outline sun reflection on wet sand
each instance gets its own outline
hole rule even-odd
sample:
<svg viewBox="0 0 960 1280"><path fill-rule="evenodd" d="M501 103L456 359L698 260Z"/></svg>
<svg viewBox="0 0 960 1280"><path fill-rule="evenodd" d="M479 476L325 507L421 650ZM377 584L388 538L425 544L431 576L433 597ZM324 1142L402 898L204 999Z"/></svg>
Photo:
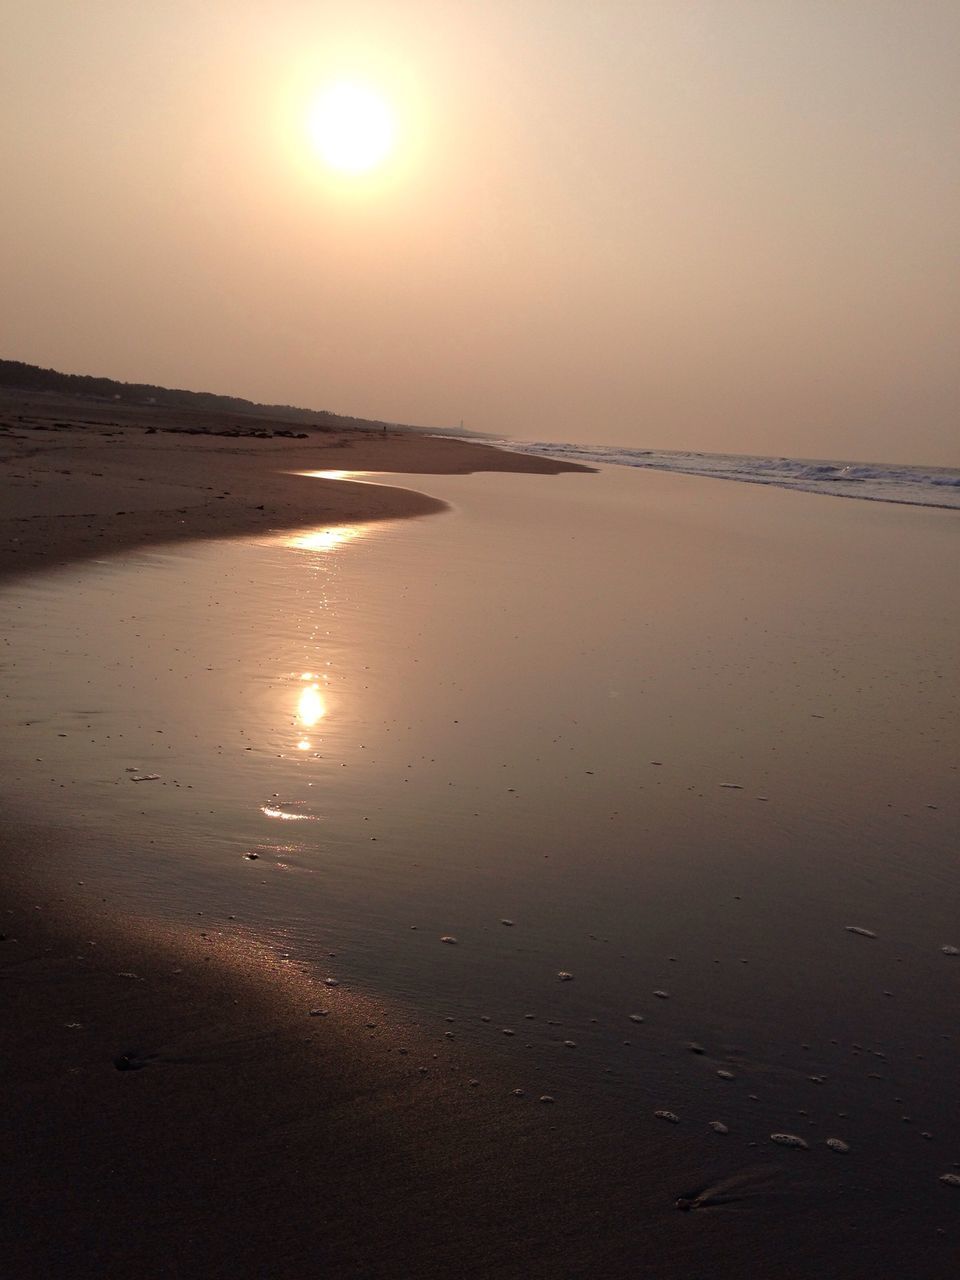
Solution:
<svg viewBox="0 0 960 1280"><path fill-rule="evenodd" d="M310 551L331 551L344 544L354 540L361 535L361 526L341 526L315 530L295 535L285 540L285 545L294 549Z"/></svg>
<svg viewBox="0 0 960 1280"><path fill-rule="evenodd" d="M262 805L261 812L268 817L285 821L311 821L315 820L315 816L307 813L298 813L287 810L271 805Z"/></svg>
<svg viewBox="0 0 960 1280"><path fill-rule="evenodd" d="M301 724L309 728L315 726L326 714L326 708L318 685L314 683L304 687L299 696L297 710L297 718Z"/></svg>
<svg viewBox="0 0 960 1280"><path fill-rule="evenodd" d="M364 478L374 476L381 476L386 473L371 471L333 469L326 470L311 470L290 472L290 474L310 478L337 480L348 480L359 483L369 482Z"/></svg>

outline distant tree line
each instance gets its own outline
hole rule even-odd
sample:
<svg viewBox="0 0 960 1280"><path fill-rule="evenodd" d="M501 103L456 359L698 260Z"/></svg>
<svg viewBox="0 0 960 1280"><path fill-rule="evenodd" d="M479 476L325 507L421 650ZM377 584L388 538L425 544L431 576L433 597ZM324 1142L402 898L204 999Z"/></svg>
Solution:
<svg viewBox="0 0 960 1280"><path fill-rule="evenodd" d="M352 428L395 428L401 425L340 415L327 411L314 411L287 405L266 405L236 397L142 384L126 383L107 378L63 373L18 361L0 360L0 387L22 391L49 392L139 406L152 405L165 408L245 414L282 420L303 425Z"/></svg>

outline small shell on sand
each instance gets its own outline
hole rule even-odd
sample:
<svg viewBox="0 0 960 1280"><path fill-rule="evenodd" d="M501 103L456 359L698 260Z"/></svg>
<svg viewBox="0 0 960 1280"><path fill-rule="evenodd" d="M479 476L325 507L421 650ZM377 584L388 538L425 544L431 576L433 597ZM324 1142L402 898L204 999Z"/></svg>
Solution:
<svg viewBox="0 0 960 1280"><path fill-rule="evenodd" d="M718 1134L728 1134L729 1130L728 1126L719 1121L709 1121L709 1127Z"/></svg>
<svg viewBox="0 0 960 1280"><path fill-rule="evenodd" d="M573 974L569 972L565 971L560 971L557 975L558 979L563 982L572 981L573 979Z"/></svg>
<svg viewBox="0 0 960 1280"><path fill-rule="evenodd" d="M328 977L324 979L324 984L326 987L333 988L339 986L339 981L332 977Z"/></svg>
<svg viewBox="0 0 960 1280"><path fill-rule="evenodd" d="M846 1153L850 1150L849 1144L842 1140L837 1138L829 1138L825 1140L825 1145L835 1152Z"/></svg>
<svg viewBox="0 0 960 1280"><path fill-rule="evenodd" d="M328 1010L317 1008L309 1010L309 1016L314 1017L324 1017L328 1016Z"/></svg>
<svg viewBox="0 0 960 1280"><path fill-rule="evenodd" d="M801 1149L808 1150L808 1143L802 1138L795 1134L783 1133L772 1133L770 1136L771 1141L784 1146Z"/></svg>
<svg viewBox="0 0 960 1280"><path fill-rule="evenodd" d="M856 935L874 939L878 936L873 932L864 928L856 926L845 926L846 931Z"/></svg>
<svg viewBox="0 0 960 1280"><path fill-rule="evenodd" d="M939 1176L939 1180L944 1183L951 1186L960 1187L960 1175L953 1173L946 1173Z"/></svg>
<svg viewBox="0 0 960 1280"><path fill-rule="evenodd" d="M512 1095L516 1097L521 1097L525 1096L526 1091L521 1088L516 1088L512 1090Z"/></svg>
<svg viewBox="0 0 960 1280"><path fill-rule="evenodd" d="M720 1069L716 1071L716 1075L720 1078L726 1080L731 1080L735 1079L734 1073L724 1069Z"/></svg>
<svg viewBox="0 0 960 1280"><path fill-rule="evenodd" d="M654 1116L664 1120L672 1124L679 1124L679 1117L671 1111L663 1109L659 1109L654 1112Z"/></svg>
<svg viewBox="0 0 960 1280"><path fill-rule="evenodd" d="M634 1023L639 1024L643 1022L644 1020L643 1016L638 1014L629 1014L629 1020Z"/></svg>
<svg viewBox="0 0 960 1280"><path fill-rule="evenodd" d="M955 956L960 955L960 948L952 945L944 945L941 947L941 951L944 955L951 956Z"/></svg>
<svg viewBox="0 0 960 1280"><path fill-rule="evenodd" d="M515 923L513 920L504 918L505 919L501 919L501 923L503 926L512 927Z"/></svg>
<svg viewBox="0 0 960 1280"><path fill-rule="evenodd" d="M698 1055L703 1055L705 1052L705 1048L697 1042L688 1042L685 1047L686 1047L688 1051Z"/></svg>
<svg viewBox="0 0 960 1280"><path fill-rule="evenodd" d="M573 1048L577 1047L576 1041L568 1040L563 1041L564 1046L569 1048Z"/></svg>
<svg viewBox="0 0 960 1280"><path fill-rule="evenodd" d="M555 1102L555 1098L551 1095L544 1094L539 1097L539 1102L547 1104L551 1104Z"/></svg>
<svg viewBox="0 0 960 1280"><path fill-rule="evenodd" d="M455 936L445 935L440 938L440 942L450 945L457 945L458 940Z"/></svg>
<svg viewBox="0 0 960 1280"><path fill-rule="evenodd" d="M665 991L657 989L653 993L654 996L661 999L669 999L669 993Z"/></svg>

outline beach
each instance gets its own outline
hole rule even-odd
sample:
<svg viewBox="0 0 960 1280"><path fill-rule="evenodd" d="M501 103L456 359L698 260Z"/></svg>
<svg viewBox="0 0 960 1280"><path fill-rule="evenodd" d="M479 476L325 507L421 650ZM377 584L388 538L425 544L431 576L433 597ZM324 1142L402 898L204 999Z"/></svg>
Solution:
<svg viewBox="0 0 960 1280"><path fill-rule="evenodd" d="M3 1247L8 1274L189 1276L857 1276L954 1274L960 1224L960 1131L950 1085L955 1070L957 762L953 513L844 502L684 476L627 475L411 434L238 438L236 423L37 400L0 405L4 506L0 534L4 618L3 975L6 1080Z"/></svg>

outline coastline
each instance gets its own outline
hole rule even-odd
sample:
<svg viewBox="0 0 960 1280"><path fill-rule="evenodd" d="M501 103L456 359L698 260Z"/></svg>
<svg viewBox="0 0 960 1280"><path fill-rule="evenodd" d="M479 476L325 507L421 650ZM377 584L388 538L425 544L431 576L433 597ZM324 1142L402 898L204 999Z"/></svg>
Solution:
<svg viewBox="0 0 960 1280"><path fill-rule="evenodd" d="M0 797L3 907L0 948L6 1098L2 1173L4 1270L10 1277L112 1275L134 1267L141 1276L295 1274L492 1274L517 1247L500 1226L484 1251L473 1237L476 1217L501 1216L488 1188L503 1178L500 1144L511 1125L467 1083L453 1053L439 1069L409 1026L401 1034L411 1047L400 1057L367 1026L385 1013L356 997L327 992L331 1017L310 1017L318 996L284 962L213 934L200 945L180 930L78 904L69 893L64 851L79 837L70 827L11 813ZM0 465L6 497L0 524L0 582L133 547L319 525L421 516L444 509L444 504L413 490L303 478L297 471L327 469L435 474L496 470L547 475L586 468L508 454L486 446L404 433L312 432L307 440L222 438L223 420L193 426L189 435L157 429L158 412L122 424L90 422L91 410L50 399L18 406L7 397L0 407ZM547 1108L518 1115L512 1138L555 1145ZM536 1194L535 1184L515 1165L514 1201Z"/></svg>
<svg viewBox="0 0 960 1280"><path fill-rule="evenodd" d="M5 812L8 912L1 929L9 1044L5 1256L14 1275L140 1275L527 1276L877 1276L894 1256L928 1280L951 1274L953 1192L935 1180L952 1159L952 1121L925 1086L947 1078L937 1010L955 972L931 944L954 937L948 908L900 921L901 892L863 899L863 833L911 835L909 814L874 831L875 802L932 800L924 830L951 821L946 790L930 793L923 738L937 708L899 722L898 743L916 755L903 780L878 758L879 777L846 766L864 704L842 677L845 651L865 654L851 583L871 599L867 617L897 618L920 552L933 564L952 545L942 519L680 478L618 473L536 487L512 478L436 481L457 516L408 524L352 558L344 592L379 602L336 642L362 664L385 652L351 714L395 724L383 695L399 680L408 703L430 708L432 737L400 749L445 755L478 711L485 714L491 674L501 687L496 729L510 734L509 755L467 749L459 779L473 786L487 761L493 806L488 832L442 795L454 774L445 760L409 811L411 841L394 877L373 843L360 914L377 916L379 894L406 901L405 869L424 861L427 881L464 844L450 868L472 896L453 916L397 913L371 964L360 966L315 892L308 953L287 928L262 930L264 888L250 917L216 884L159 924L152 897L128 897L95 866L130 861L159 883L139 800L99 812L72 785L73 733L48 754L60 707L87 707L51 679L53 718L8 682L11 727L48 715L12 737L25 761L50 760L42 790L22 792L30 812ZM570 951L555 920L529 962L577 974L538 1005L536 974L517 984L535 913L566 901L542 877L582 877L586 910L626 963L586 936ZM522 818L544 732L525 730L556 687L566 689L558 752L572 756L562 830ZM257 590L245 567L222 636L242 633L258 598L300 623L301 613L272 571ZM738 723L761 713L788 727L796 749L765 760L739 739ZM420 1000L405 961L423 946L432 985L436 935L450 931L465 945L439 949L444 1002ZM651 851L628 876L609 862L619 837L596 842L609 861L589 874L582 856L621 808L623 851ZM242 491L220 498L188 460L219 441L167 450L212 520ZM930 623L903 632L903 652L940 653L937 593L919 588L915 601ZM474 967L485 920L517 917L498 968ZM213 559L211 584L226 609L230 561L248 554L245 543L169 556ZM506 860L527 871L530 895L501 903L483 889ZM848 1037L889 1050L896 1084L868 1076ZM417 502L417 494L368 483L334 485L351 501ZM137 559L91 573L126 576L120 611L140 613ZM601 713L613 679L646 684L639 748L635 693ZM21 667L12 608L9 675L35 690L47 658ZM535 1008L548 1051L499 1034ZM72 573L7 595L27 613L35 588L70 601ZM827 965L838 1018L803 1009ZM823 774L864 775L861 813ZM769 1133L810 1131L811 1150L782 1156ZM620 1020L634 1007L647 1014L641 1044L621 1043ZM319 891L337 897L353 876L348 849ZM82 648L97 656L111 623L98 606ZM143 639L157 656L197 641L169 631ZM133 711L150 704L148 651L143 685L117 686ZM868 669L879 678L898 650L895 625ZM837 1156L812 1139L817 1130L851 1139L850 1157ZM870 925L880 940L849 948L848 918ZM844 602L823 596L823 556L844 551L830 582ZM72 464L48 455L38 494ZM819 654L835 623L843 640L837 662ZM903 944L933 953L897 974ZM125 509L146 486L122 467ZM900 1122L904 1108L935 1132L933 1143ZM653 1014L644 988L664 987L675 996ZM824 788L833 789L843 823L830 832ZM273 874L266 860L240 876L258 886ZM814 663L794 684L782 678L795 659ZM770 804L723 784L752 780ZM256 714L216 720L256 733ZM785 990L801 1018L779 1027ZM486 625L491 599L515 626ZM805 627L816 608L808 645L779 626ZM502 798L504 761L521 800ZM266 630L253 633L255 663L271 643ZM383 787L349 763L355 787ZM15 790L20 761L9 754L8 800ZM555 771L530 813L547 810ZM327 951L341 987L323 986ZM712 1115L730 1122L727 1138L709 1132ZM469 1001L471 967L488 978ZM882 712L871 720L892 759ZM675 1127L656 1119L665 1105L680 1114ZM481 1011L495 1018L475 1036L471 1024ZM731 1065L740 1083L708 1080ZM314 453L295 468L332 466ZM405 784L380 795L388 812ZM744 710L724 692L735 678ZM911 1066L914 1047L936 1066ZM816 762L832 743L835 769ZM612 1064L609 1090L593 1076Z"/></svg>
<svg viewBox="0 0 960 1280"><path fill-rule="evenodd" d="M48 567L142 546L217 537L241 536L303 526L405 518L440 511L444 505L426 494L367 484L362 487L297 475L299 471L330 469L413 474L468 474L479 470L543 475L592 471L588 466L510 453L483 444L405 432L312 431L307 439L224 435L237 427L236 420L213 414L205 427L193 422L188 432L177 427L182 415L154 410L108 423L83 417L71 401L11 401L9 394L0 397L0 476L5 494L0 524L0 582ZM240 424L248 432L258 425L257 419Z"/></svg>

